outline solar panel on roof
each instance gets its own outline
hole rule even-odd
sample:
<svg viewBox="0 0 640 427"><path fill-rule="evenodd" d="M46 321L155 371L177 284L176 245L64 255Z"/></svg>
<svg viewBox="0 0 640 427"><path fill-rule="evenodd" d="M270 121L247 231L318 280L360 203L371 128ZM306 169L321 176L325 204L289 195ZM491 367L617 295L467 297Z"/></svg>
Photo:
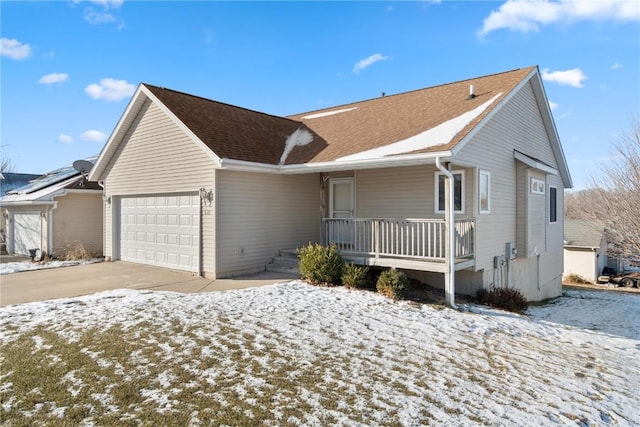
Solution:
<svg viewBox="0 0 640 427"><path fill-rule="evenodd" d="M29 194L50 186L67 179L80 174L80 172L74 169L72 165L66 166L47 173L40 177L21 187L14 189L6 194ZM94 163L98 156L93 156L86 159L88 162Z"/></svg>

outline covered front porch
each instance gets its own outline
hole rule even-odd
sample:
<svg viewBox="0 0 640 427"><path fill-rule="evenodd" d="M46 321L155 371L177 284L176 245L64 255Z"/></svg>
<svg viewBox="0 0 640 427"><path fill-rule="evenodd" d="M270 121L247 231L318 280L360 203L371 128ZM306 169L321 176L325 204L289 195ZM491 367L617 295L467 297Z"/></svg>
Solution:
<svg viewBox="0 0 640 427"><path fill-rule="evenodd" d="M387 219L355 218L325 218L323 222L323 244L329 245L335 244L346 261L357 264L446 273L448 269L446 261L446 224L444 219ZM475 220L471 218L455 220L454 244L455 250L455 271L473 267L475 262Z"/></svg>

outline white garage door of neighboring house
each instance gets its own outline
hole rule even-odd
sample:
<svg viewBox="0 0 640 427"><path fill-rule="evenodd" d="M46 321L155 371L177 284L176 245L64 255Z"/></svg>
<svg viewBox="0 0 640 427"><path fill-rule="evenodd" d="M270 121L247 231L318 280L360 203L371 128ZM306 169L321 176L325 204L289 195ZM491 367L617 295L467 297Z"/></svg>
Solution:
<svg viewBox="0 0 640 427"><path fill-rule="evenodd" d="M199 246L200 222L199 218L200 206L199 196L196 192L186 194L170 194L124 197L120 199L120 260L195 272L199 272Z"/></svg>
<svg viewBox="0 0 640 427"><path fill-rule="evenodd" d="M13 253L20 254L29 255L29 249L41 249L42 239L41 241L42 231L42 222L40 212L24 212L22 213L15 213L13 216Z"/></svg>

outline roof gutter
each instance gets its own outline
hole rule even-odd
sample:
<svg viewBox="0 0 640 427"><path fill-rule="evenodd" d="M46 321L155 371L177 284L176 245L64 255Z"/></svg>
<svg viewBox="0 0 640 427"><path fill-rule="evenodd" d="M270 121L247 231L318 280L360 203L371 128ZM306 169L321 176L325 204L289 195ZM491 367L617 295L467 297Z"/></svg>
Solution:
<svg viewBox="0 0 640 427"><path fill-rule="evenodd" d="M10 201L0 202L0 207L5 208L13 206L19 206L42 205L53 205L57 202L49 201L31 200L29 201L14 201L16 202Z"/></svg>
<svg viewBox="0 0 640 427"><path fill-rule="evenodd" d="M298 164L286 165L277 165L254 162L225 158L220 159L220 169L250 172L268 173L279 174L301 174L306 173L339 171L359 169L368 169L398 166L408 166L429 164L433 164L437 158L444 157L451 157L451 151L444 151L440 152L397 155L384 157L344 161L334 161Z"/></svg>
<svg viewBox="0 0 640 427"><path fill-rule="evenodd" d="M452 173L442 165L440 157L436 157L435 162L438 169L447 177L448 183L448 191L445 195L445 224L447 232L445 242L445 246L447 269L445 275L445 298L452 309L456 308L455 301L455 260L454 243L455 239L454 220L454 178Z"/></svg>

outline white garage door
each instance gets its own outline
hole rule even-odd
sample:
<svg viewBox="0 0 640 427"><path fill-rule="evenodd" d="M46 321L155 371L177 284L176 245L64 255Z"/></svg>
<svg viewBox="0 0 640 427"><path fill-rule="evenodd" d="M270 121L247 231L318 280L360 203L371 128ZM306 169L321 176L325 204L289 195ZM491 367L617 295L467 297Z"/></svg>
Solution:
<svg viewBox="0 0 640 427"><path fill-rule="evenodd" d="M41 219L40 212L26 212L22 213L15 213L13 216L13 236L14 244L13 249L14 253L19 254L29 255L29 249L41 249L42 222Z"/></svg>
<svg viewBox="0 0 640 427"><path fill-rule="evenodd" d="M122 260L195 272L199 272L199 197L197 193L171 194L125 197L120 198L120 256Z"/></svg>

